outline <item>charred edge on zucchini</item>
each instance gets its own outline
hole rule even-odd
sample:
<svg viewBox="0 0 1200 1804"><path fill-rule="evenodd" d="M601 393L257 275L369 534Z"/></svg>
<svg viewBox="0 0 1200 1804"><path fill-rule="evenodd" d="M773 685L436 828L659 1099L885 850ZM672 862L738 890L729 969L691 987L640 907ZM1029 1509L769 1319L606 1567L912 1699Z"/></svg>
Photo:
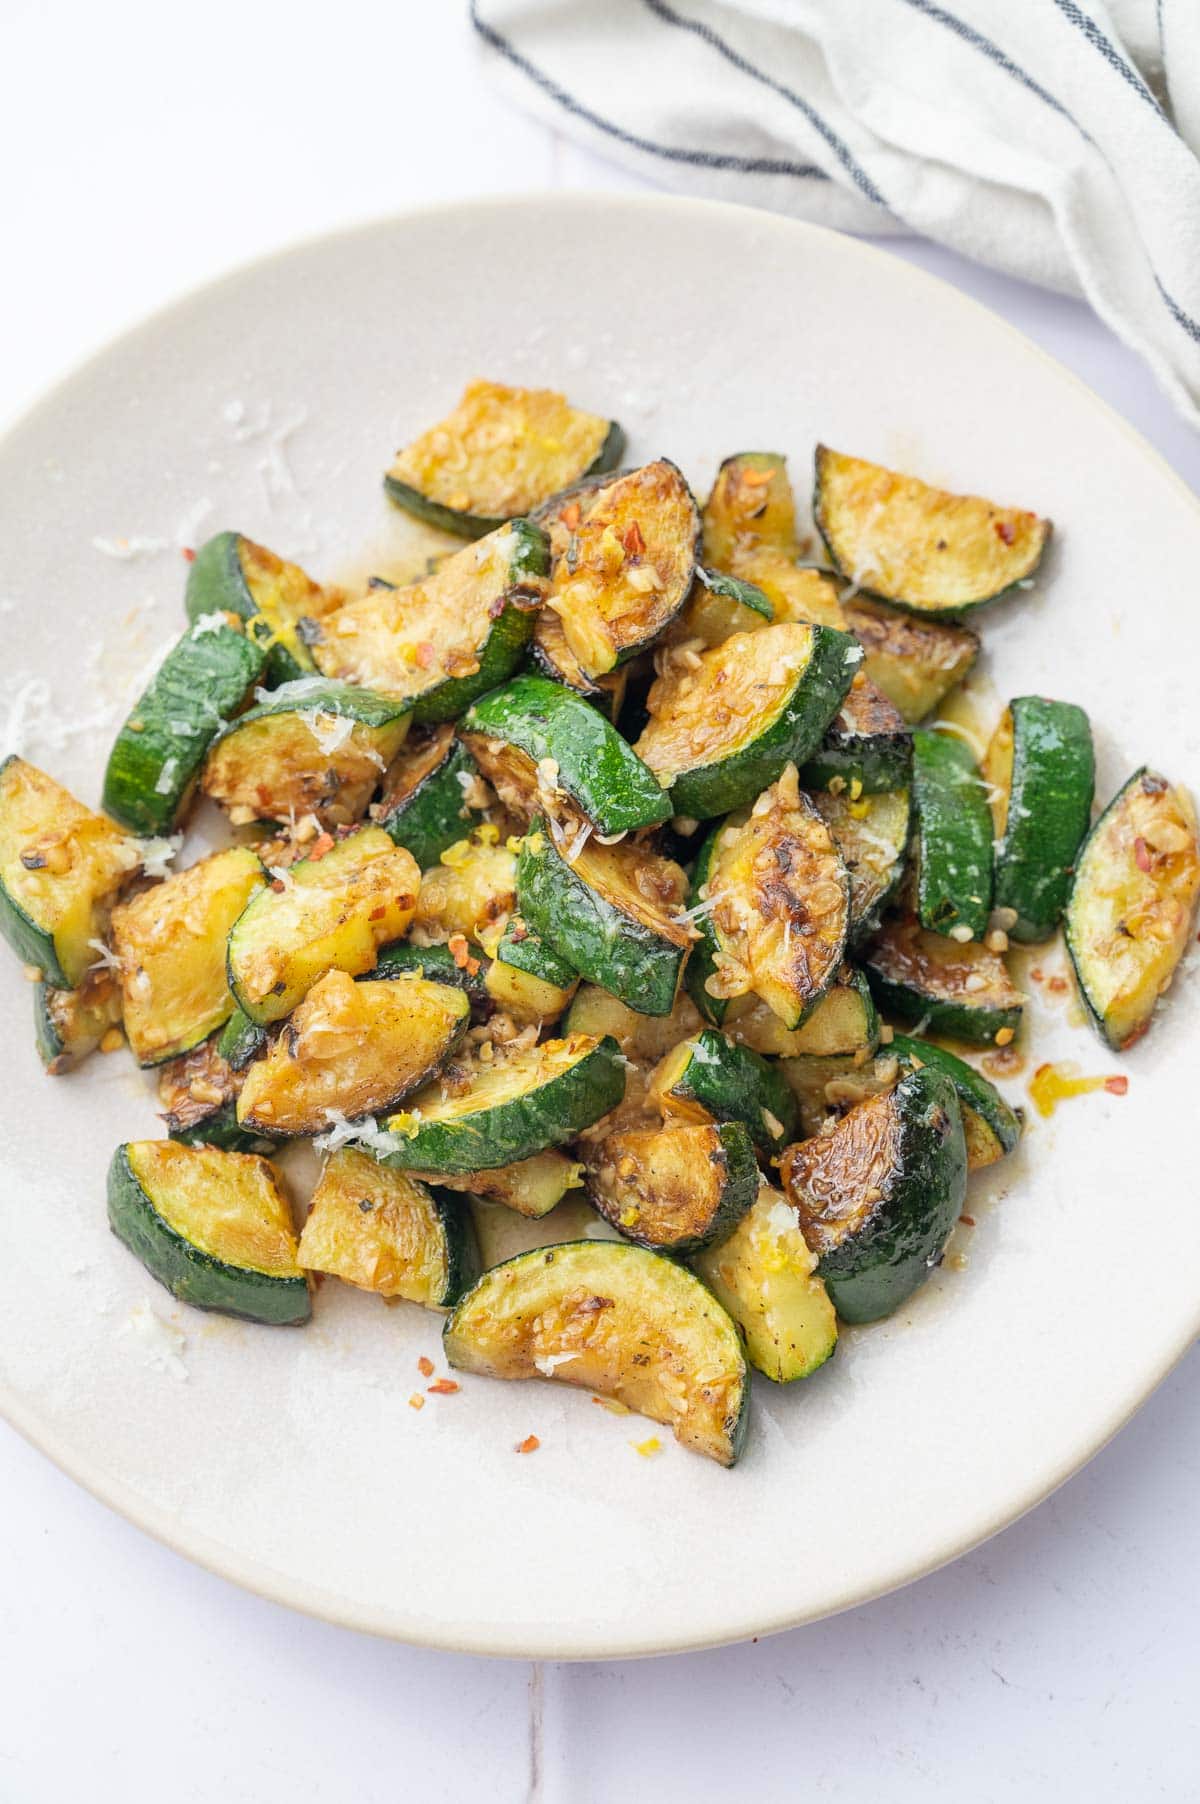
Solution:
<svg viewBox="0 0 1200 1804"><path fill-rule="evenodd" d="M846 622L864 649L864 673L910 723L917 723L930 714L971 670L982 646L978 634L968 628L943 621L892 613L887 607L858 599L842 604Z"/></svg>
<svg viewBox="0 0 1200 1804"><path fill-rule="evenodd" d="M863 964L875 999L880 1008L904 1021L969 1042L1007 1044L1014 1038L1022 1017L1024 998L1012 983L1002 957L977 942L960 943L923 929L915 919L898 919L887 923L863 954Z"/></svg>
<svg viewBox="0 0 1200 1804"><path fill-rule="evenodd" d="M164 1123L171 1139L187 1145L208 1145L239 1152L270 1152L272 1143L267 1137L243 1128L237 1118L236 1100L241 1077L220 1053L220 1035L214 1035L181 1057L159 1067L158 1096Z"/></svg>
<svg viewBox="0 0 1200 1804"><path fill-rule="evenodd" d="M622 666L594 679L586 673L568 644L559 616L550 608L542 608L538 613L529 647L532 665L544 676L567 687L584 698L613 725L618 724L626 694L628 667Z"/></svg>
<svg viewBox="0 0 1200 1804"><path fill-rule="evenodd" d="M857 788L856 795L884 793L908 787L912 758L912 736L902 713L860 668L818 748L801 767L801 786L838 793Z"/></svg>
<svg viewBox="0 0 1200 1804"><path fill-rule="evenodd" d="M682 1123L614 1131L589 1149L585 1162L587 1196L598 1212L630 1242L682 1257L727 1236L754 1202L759 1180L753 1145L744 1122L730 1120L719 1123Z"/></svg>
<svg viewBox="0 0 1200 1804"><path fill-rule="evenodd" d="M330 1274L351 1285L390 1298L401 1298L432 1309L450 1308L479 1275L479 1254L468 1205L457 1195L431 1190L423 1183L382 1165L368 1154L346 1146L327 1157L300 1238L297 1257L302 1269Z"/></svg>
<svg viewBox="0 0 1200 1804"><path fill-rule="evenodd" d="M911 816L909 793L906 788L892 793L864 794L854 799L854 787L839 792L817 791L810 798L829 829L846 866L850 887L849 939L854 946L877 927L884 908L899 887L904 872Z"/></svg>

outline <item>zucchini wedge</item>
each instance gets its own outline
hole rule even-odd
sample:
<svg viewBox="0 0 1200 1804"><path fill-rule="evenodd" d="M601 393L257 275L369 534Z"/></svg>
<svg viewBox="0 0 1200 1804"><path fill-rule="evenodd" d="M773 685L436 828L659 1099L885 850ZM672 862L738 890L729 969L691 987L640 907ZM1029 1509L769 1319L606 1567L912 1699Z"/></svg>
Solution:
<svg viewBox="0 0 1200 1804"><path fill-rule="evenodd" d="M40 971L45 981L56 988L73 989L83 984L98 956L93 942L101 938L116 894L140 865L137 844L103 815L93 813L44 772L14 754L0 764L0 931L20 960Z"/></svg>
<svg viewBox="0 0 1200 1804"><path fill-rule="evenodd" d="M508 678L520 663L533 628L534 614L545 595L549 551L545 534L528 519L516 519L452 555L421 581L395 590L376 586L346 602L320 623L320 638L313 643L314 661L325 676L410 702L415 723L426 724L456 719L472 701Z"/></svg>
<svg viewBox="0 0 1200 1804"><path fill-rule="evenodd" d="M401 1298L432 1309L448 1309L476 1279L481 1265L469 1208L460 1197L438 1192L352 1147L343 1147L327 1157L300 1237L297 1258L302 1269L332 1275L349 1284L388 1298Z"/></svg>
<svg viewBox="0 0 1200 1804"><path fill-rule="evenodd" d="M249 1067L237 1103L238 1121L249 1130L283 1136L314 1135L323 1131L337 1114L353 1120L391 1108L439 1071L467 1030L471 1013L468 997L458 988L417 978L357 982L343 971L333 969L312 986L266 1054Z"/></svg>
<svg viewBox="0 0 1200 1804"><path fill-rule="evenodd" d="M732 816L710 836L697 860L693 879L697 900L693 908L702 937L688 978L693 1001L719 1025L729 1000L753 991L790 1031L799 1027L834 981L843 961L849 923L850 887L846 869L830 831L808 799L799 792L795 767L789 765L780 780L762 793L750 812Z"/></svg>
<svg viewBox="0 0 1200 1804"><path fill-rule="evenodd" d="M472 705L457 729L467 751L506 807L526 821L538 813L562 814L574 807L601 835L612 836L665 821L672 813L671 801L654 775L610 723L575 691L540 675L521 674Z"/></svg>
<svg viewBox="0 0 1200 1804"><path fill-rule="evenodd" d="M570 1034L583 1033L598 1037L611 1036L626 1059L638 1065L653 1066L683 1039L698 1032L704 1023L686 992L680 992L669 1015L656 1017L644 1014L628 1006L601 985L585 983L579 989L567 1012L563 1030Z"/></svg>
<svg viewBox="0 0 1200 1804"><path fill-rule="evenodd" d="M634 748L664 788L670 788L673 812L702 820L745 806L777 779L788 762L802 762L816 749L847 692L863 653L852 639L829 628L792 623L765 627L760 632L736 634L714 649L682 661L677 654L654 683L648 697L649 720Z"/></svg>
<svg viewBox="0 0 1200 1804"><path fill-rule="evenodd" d="M863 965L878 1007L902 1020L919 1024L917 1031L929 1030L976 1044L1009 1044L1020 1027L1024 998L1012 983L1002 957L977 942L961 943L922 928L914 918L900 918L887 922L863 954Z"/></svg>
<svg viewBox="0 0 1200 1804"><path fill-rule="evenodd" d="M119 1026L122 1019L122 999L120 985L111 970L99 969L88 974L77 989L63 989L40 980L33 988L34 1002L35 1042L47 1075L62 1076L77 1068L100 1044L111 1028Z"/></svg>
<svg viewBox="0 0 1200 1804"><path fill-rule="evenodd" d="M487 821L441 853L439 864L423 872L413 924L413 943L435 944L457 934L491 943L499 935L516 905L518 858L511 846L499 843L498 830Z"/></svg>
<svg viewBox="0 0 1200 1804"><path fill-rule="evenodd" d="M589 486L546 519L551 543L551 584L546 605L559 616L568 646L589 679L603 676L638 651L654 642L681 610L694 582L700 527L695 503L680 470L664 458L593 488Z"/></svg>
<svg viewBox="0 0 1200 1804"><path fill-rule="evenodd" d="M772 453L744 453L724 460L703 514L703 551L705 563L757 588L770 604L774 621L819 624L840 630L847 629L835 585L824 573L801 564L793 492L784 457ZM754 630L761 622L747 618L742 623L743 630Z"/></svg>
<svg viewBox="0 0 1200 1804"><path fill-rule="evenodd" d="M1025 695L1012 699L993 735L984 758L983 775L989 785L995 837L994 907L1011 911L1016 917L1007 930L1010 938L1027 943L1045 940L1054 933L1066 905L1076 856L1089 830L1094 789L1094 755L1088 715L1076 705Z"/></svg>
<svg viewBox="0 0 1200 1804"><path fill-rule="evenodd" d="M1123 785L1094 826L1077 861L1065 914L1065 936L1081 995L1095 1027L1109 1046L1122 1051L1148 1030L1156 1004L1170 984L1188 942L1200 879L1200 860L1195 809L1188 791L1144 766Z"/></svg>
<svg viewBox="0 0 1200 1804"><path fill-rule="evenodd" d="M487 986L488 959L482 948L474 944L457 945L453 953L445 943L421 947L407 940L384 946L376 963L365 975L366 981L379 981L412 976L445 985L454 985L466 994L476 1015L481 1019L487 1014L491 1000Z"/></svg>
<svg viewBox="0 0 1200 1804"><path fill-rule="evenodd" d="M268 1034L265 1028L250 1019L236 1002L234 1009L217 1038L216 1049L222 1059L232 1070L241 1071L267 1044Z"/></svg>
<svg viewBox="0 0 1200 1804"><path fill-rule="evenodd" d="M511 1165L460 1174L439 1173L436 1180L440 1187L466 1192L483 1201L500 1205L528 1219L539 1219L549 1213L567 1193L582 1183L582 1167L557 1149L548 1149Z"/></svg>
<svg viewBox="0 0 1200 1804"><path fill-rule="evenodd" d="M916 852L916 907L921 926L959 941L982 939L987 930L992 906L993 823L985 785L968 746L959 737L920 729L913 736L912 798Z"/></svg>
<svg viewBox="0 0 1200 1804"><path fill-rule="evenodd" d="M864 673L911 725L927 718L974 666L982 645L973 629L942 620L898 614L883 605L856 599L842 603L846 622L864 650Z"/></svg>
<svg viewBox="0 0 1200 1804"><path fill-rule="evenodd" d="M651 1076L648 1093L666 1117L694 1122L735 1121L743 1124L758 1151L770 1155L795 1137L798 1117L795 1099L781 1071L756 1052L709 1028L682 1042L665 1055Z"/></svg>
<svg viewBox="0 0 1200 1804"><path fill-rule="evenodd" d="M569 1005L579 985L579 975L516 915L509 923L497 946L485 978L485 987L493 1002L519 1022L556 1020Z"/></svg>
<svg viewBox="0 0 1200 1804"><path fill-rule="evenodd" d="M909 787L912 756L912 735L902 714L860 668L818 748L800 769L801 785L807 789L836 790L858 786L856 795L883 793Z"/></svg>
<svg viewBox="0 0 1200 1804"><path fill-rule="evenodd" d="M242 1128L237 1118L236 1099L241 1079L232 1066L220 1055L220 1035L214 1035L189 1052L159 1067L157 1088L163 1121L172 1140L189 1145L207 1145L238 1152L270 1152L271 1141L259 1133Z"/></svg>
<svg viewBox="0 0 1200 1804"><path fill-rule="evenodd" d="M693 1256L691 1266L741 1330L749 1362L773 1382L784 1384L809 1376L828 1360L837 1348L837 1317L820 1276L816 1275L817 1257L809 1249L800 1230L797 1214L780 1192L763 1183L753 1206L726 1240Z"/></svg>
<svg viewBox="0 0 1200 1804"><path fill-rule="evenodd" d="M776 612L771 601L761 588L736 576L697 565L695 583L689 600L669 630L668 637L671 642L697 641L704 650L715 647L739 632L756 630L773 622Z"/></svg>
<svg viewBox="0 0 1200 1804"><path fill-rule="evenodd" d="M235 1008L226 973L226 948L231 928L267 881L257 854L248 847L233 847L203 859L117 906L111 918L111 945L121 969L124 1025L130 1047L140 1066L152 1066L177 1057L203 1042L226 1022Z"/></svg>
<svg viewBox="0 0 1200 1804"><path fill-rule="evenodd" d="M569 406L564 396L551 390L524 389L477 379L468 385L454 411L397 453L383 481L390 500L433 526L466 538L479 538L515 516L526 514L575 482L616 467L624 447L624 433L617 423Z"/></svg>
<svg viewBox="0 0 1200 1804"><path fill-rule="evenodd" d="M338 594L317 584L300 568L236 532L226 531L209 538L197 551L189 571L185 601L187 616L193 624L213 614L234 613L247 623L247 634L266 651L263 679L270 688L316 673L309 647L317 635L317 623L338 603Z"/></svg>
<svg viewBox="0 0 1200 1804"><path fill-rule="evenodd" d="M386 1155L386 1162L400 1169L436 1173L466 1173L509 1165L568 1141L618 1104L624 1092L624 1073L615 1041L574 1034L463 1069L461 1084L434 1084L417 1093L404 1113L388 1118L386 1129L398 1142L398 1151Z"/></svg>
<svg viewBox="0 0 1200 1804"><path fill-rule="evenodd" d="M739 1121L695 1123L683 1122L641 1129L618 1129L588 1148L585 1160L585 1183L589 1199L596 1211L626 1238L636 1244L682 1257L726 1237L750 1208L757 1194L759 1178L753 1145L745 1125Z"/></svg>
<svg viewBox="0 0 1200 1804"><path fill-rule="evenodd" d="M804 1239L819 1258L817 1269L839 1318L850 1323L874 1321L894 1312L924 1281L939 1256L961 1210L966 1195L967 1157L960 1109L954 1086L944 1074L924 1065L905 1074L891 1091L859 1103L828 1132L789 1148L780 1164L782 1189L797 1212Z"/></svg>
<svg viewBox="0 0 1200 1804"><path fill-rule="evenodd" d="M883 467L818 445L815 452L814 519L836 569L870 594L894 606L922 614L955 616L998 597L1035 573L1051 534L1051 523L1026 510L1000 507L979 497L952 494Z"/></svg>
<svg viewBox="0 0 1200 1804"><path fill-rule="evenodd" d="M825 822L846 866L850 887L849 938L855 944L876 928L884 908L896 892L904 874L911 819L910 797L907 788L888 793L863 794L854 799L854 785L835 794L826 790L811 791L810 800Z"/></svg>
<svg viewBox="0 0 1200 1804"><path fill-rule="evenodd" d="M729 1006L723 1029L735 1041L767 1057L848 1057L862 1062L874 1052L879 1040L879 1020L866 978L854 967L846 965L801 1027L789 1031L773 1011L755 995L736 998Z"/></svg>
<svg viewBox="0 0 1200 1804"><path fill-rule="evenodd" d="M373 969L380 947L403 936L413 918L421 876L410 854L394 844L382 829L365 826L341 841L322 857L298 861L252 898L230 929L227 954L228 982L234 999L250 1020L264 1026L287 1016L319 978L335 968L353 976Z"/></svg>
<svg viewBox="0 0 1200 1804"><path fill-rule="evenodd" d="M117 1148L108 1173L108 1217L113 1230L152 1275L181 1302L270 1325L301 1324L309 1319L311 1308L308 1282L297 1262L297 1245L288 1204L281 1192L274 1168L260 1157L204 1146L189 1146L167 1140L126 1143Z"/></svg>
<svg viewBox="0 0 1200 1804"><path fill-rule="evenodd" d="M729 1467L735 1463L744 1441L749 1410L749 1379L739 1337L727 1314L695 1276L671 1260L632 1244L587 1240L536 1249L491 1268L461 1300L445 1324L443 1346L451 1367L485 1376L510 1379L545 1377L618 1400L630 1409L672 1429L680 1443Z"/></svg>
<svg viewBox="0 0 1200 1804"><path fill-rule="evenodd" d="M238 810L250 810L255 818L287 823L313 813L324 827L351 825L363 815L383 773L403 744L410 723L407 703L317 676L286 684L222 730L207 752L201 782L203 792L238 819Z"/></svg>
<svg viewBox="0 0 1200 1804"><path fill-rule="evenodd" d="M532 665L548 679L562 684L583 697L610 723L616 724L625 699L628 673L626 667L619 667L594 679L586 673L569 645L559 616L550 608L543 608L538 614L529 648Z"/></svg>
<svg viewBox="0 0 1200 1804"><path fill-rule="evenodd" d="M519 907L525 922L580 975L609 990L630 1007L651 1015L670 1015L693 934L680 915L687 881L679 866L629 842L607 847L590 840L570 860L555 846L550 825L536 820L524 841L517 872Z"/></svg>
<svg viewBox="0 0 1200 1804"><path fill-rule="evenodd" d="M265 651L245 632L239 615L226 614L200 617L169 652L117 735L108 759L103 786L103 806L121 824L143 835L168 835L188 811L208 748L225 723L240 710L264 667Z"/></svg>
<svg viewBox="0 0 1200 1804"><path fill-rule="evenodd" d="M421 869L436 865L442 853L465 836L472 818L470 797L479 789L477 768L457 736L453 724L448 722L411 734L386 772L378 800L370 807L370 819L387 831L395 843L408 849Z"/></svg>

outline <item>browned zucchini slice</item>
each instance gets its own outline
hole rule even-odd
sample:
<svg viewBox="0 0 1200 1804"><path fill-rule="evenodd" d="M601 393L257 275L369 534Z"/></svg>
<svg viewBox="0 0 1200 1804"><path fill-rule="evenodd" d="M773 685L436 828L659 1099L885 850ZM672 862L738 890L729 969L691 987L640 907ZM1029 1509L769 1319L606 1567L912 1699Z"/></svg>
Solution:
<svg viewBox="0 0 1200 1804"><path fill-rule="evenodd" d="M804 1242L796 1212L777 1190L763 1184L756 1202L729 1238L693 1257L693 1268L741 1328L751 1364L774 1382L785 1383L808 1377L835 1352L838 1322L822 1281L815 1273L817 1259Z"/></svg>
<svg viewBox="0 0 1200 1804"><path fill-rule="evenodd" d="M765 1057L847 1057L864 1061L876 1048L879 1037L878 1017L867 982L856 968L847 965L801 1026L790 1031L767 1005L752 993L735 999L729 1006L722 1028L731 1038Z"/></svg>
<svg viewBox="0 0 1200 1804"><path fill-rule="evenodd" d="M972 1042L1006 1044L1012 1040L1021 1021L1024 997L1013 985L1002 957L977 941L960 942L922 928L914 917L888 921L866 950L862 961L878 1005L908 1023Z"/></svg>
<svg viewBox="0 0 1200 1804"><path fill-rule="evenodd" d="M247 847L235 847L208 857L115 908L111 925L112 948L121 965L125 1033L136 1058L141 1065L155 1065L189 1050L220 1027L234 1010L226 973L226 944L232 926L266 881L258 856Z"/></svg>
<svg viewBox="0 0 1200 1804"><path fill-rule="evenodd" d="M595 1209L627 1238L637 1244L678 1255L694 1252L728 1235L756 1199L759 1177L753 1145L743 1122L681 1123L615 1131L588 1149L585 1161L587 1193Z"/></svg>
<svg viewBox="0 0 1200 1804"><path fill-rule="evenodd" d="M864 649L864 669L869 678L911 724L926 718L970 671L980 652L980 637L969 628L942 620L900 614L865 600L857 599L844 603L846 621Z"/></svg>
<svg viewBox="0 0 1200 1804"><path fill-rule="evenodd" d="M343 1147L327 1157L300 1239L297 1257L301 1268L330 1274L351 1285L390 1298L402 1298L430 1308L449 1308L479 1273L478 1251L467 1205L458 1198L431 1192L422 1182L387 1167L355 1148Z"/></svg>
<svg viewBox="0 0 1200 1804"><path fill-rule="evenodd" d="M439 863L422 874L411 938L418 945L442 944L454 933L484 942L490 955L516 905L517 854L500 840L496 827L487 822L443 852Z"/></svg>
<svg viewBox="0 0 1200 1804"><path fill-rule="evenodd" d="M122 1017L122 995L116 976L110 969L100 968L89 973L76 989L65 989L39 981L34 988L35 1035L39 1052L48 1075L62 1076L77 1068L101 1043L112 1028L120 1025Z"/></svg>
<svg viewBox="0 0 1200 1804"><path fill-rule="evenodd" d="M635 1011L599 985L590 983L581 986L567 1013L563 1031L614 1037L625 1059L650 1068L679 1043L700 1031L704 1023L687 993L680 991L671 1014L662 1017L651 1016Z"/></svg>
<svg viewBox="0 0 1200 1804"><path fill-rule="evenodd" d="M1026 510L999 506L980 497L955 494L929 486L918 479L818 445L815 460L814 517L835 566L861 588L887 602L920 613L956 615L995 598L1035 573L1050 535L1051 523Z"/></svg>
<svg viewBox="0 0 1200 1804"><path fill-rule="evenodd" d="M249 1066L238 1102L238 1119L243 1125L272 1135L320 1134L336 1116L357 1119L397 1105L405 1095L435 1075L468 1028L470 1001L461 989L414 977L356 982L343 971L331 971L311 988L265 1056Z"/></svg>
<svg viewBox="0 0 1200 1804"><path fill-rule="evenodd" d="M910 827L910 799L908 789L851 798L850 788L836 794L818 789L809 798L826 823L845 864L850 884L850 937L856 941L876 926L884 906L899 886L903 874Z"/></svg>
<svg viewBox="0 0 1200 1804"><path fill-rule="evenodd" d="M250 1152L271 1151L271 1141L255 1132L243 1129L236 1119L236 1098L242 1082L242 1072L233 1068L220 1051L221 1034L215 1034L178 1058L158 1067L157 1091L161 1115L171 1139L187 1144L216 1146L228 1150Z"/></svg>
<svg viewBox="0 0 1200 1804"><path fill-rule="evenodd" d="M530 647L533 664L544 674L581 694L611 722L616 723L625 697L629 667L623 666L593 679L585 671L569 645L560 617L551 608L542 608L537 617Z"/></svg>
<svg viewBox="0 0 1200 1804"><path fill-rule="evenodd" d="M438 1173L436 1181L440 1187L466 1192L485 1202L497 1204L527 1218L539 1219L556 1207L569 1190L577 1188L582 1184L582 1167L557 1149L551 1148L506 1166L460 1174Z"/></svg>
<svg viewBox="0 0 1200 1804"><path fill-rule="evenodd" d="M594 680L658 638L683 605L694 581L699 534L699 519L694 500L678 468L663 458L579 496L546 521L551 541L551 588L546 603L560 617L567 643L585 674Z"/></svg>
<svg viewBox="0 0 1200 1804"><path fill-rule="evenodd" d="M750 452L733 455L722 462L703 512L703 554L706 564L739 576L744 574L739 562L747 552L768 548L795 554L797 537L794 498L784 456L766 452Z"/></svg>

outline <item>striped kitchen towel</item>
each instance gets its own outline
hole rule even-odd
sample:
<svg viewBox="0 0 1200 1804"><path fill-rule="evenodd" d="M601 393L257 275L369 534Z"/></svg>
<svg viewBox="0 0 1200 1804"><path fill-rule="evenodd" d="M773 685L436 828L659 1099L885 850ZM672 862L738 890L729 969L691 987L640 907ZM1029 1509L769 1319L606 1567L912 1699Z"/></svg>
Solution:
<svg viewBox="0 0 1200 1804"><path fill-rule="evenodd" d="M1185 416L1200 425L1200 0L924 0L471 0L471 19L497 76L522 104L602 153L681 191L741 201L863 233L919 233L1011 274L1083 296L1118 335L1143 356Z"/></svg>

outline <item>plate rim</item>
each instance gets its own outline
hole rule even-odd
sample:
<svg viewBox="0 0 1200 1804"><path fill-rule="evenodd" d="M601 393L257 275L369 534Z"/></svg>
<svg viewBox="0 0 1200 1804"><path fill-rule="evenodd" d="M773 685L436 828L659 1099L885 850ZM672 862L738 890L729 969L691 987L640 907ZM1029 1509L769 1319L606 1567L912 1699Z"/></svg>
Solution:
<svg viewBox="0 0 1200 1804"><path fill-rule="evenodd" d="M1200 1332L1200 1297L1191 1316L1146 1382L1077 1447L967 1528L952 1544L888 1577L849 1584L817 1608L781 1610L767 1620L734 1620L717 1632L608 1634L590 1640L586 1631L540 1637L481 1625L458 1632L407 1616L396 1608L370 1608L302 1579L289 1577L180 1520L81 1454L26 1404L14 1386L0 1379L0 1416L74 1482L160 1544L252 1594L338 1626L414 1645L479 1656L562 1661L629 1659L698 1651L779 1634L866 1604L929 1576L1011 1526L1057 1491L1115 1438L1183 1358ZM78 357L0 422L0 457L9 441L117 349L147 330L161 327L245 279L300 256L327 250L351 240L404 231L412 222L527 210L560 207L574 215L638 211L710 217L721 214L745 227L749 213L760 231L812 242L836 241L839 251L874 271L886 267L890 280L945 299L1006 333L1020 351L1064 379L1128 439L1200 518L1200 497L1138 429L1073 371L996 311L944 278L889 252L883 245L802 220L729 202L680 195L536 189L424 203L322 231L297 235L256 257L235 263L133 318Z"/></svg>

